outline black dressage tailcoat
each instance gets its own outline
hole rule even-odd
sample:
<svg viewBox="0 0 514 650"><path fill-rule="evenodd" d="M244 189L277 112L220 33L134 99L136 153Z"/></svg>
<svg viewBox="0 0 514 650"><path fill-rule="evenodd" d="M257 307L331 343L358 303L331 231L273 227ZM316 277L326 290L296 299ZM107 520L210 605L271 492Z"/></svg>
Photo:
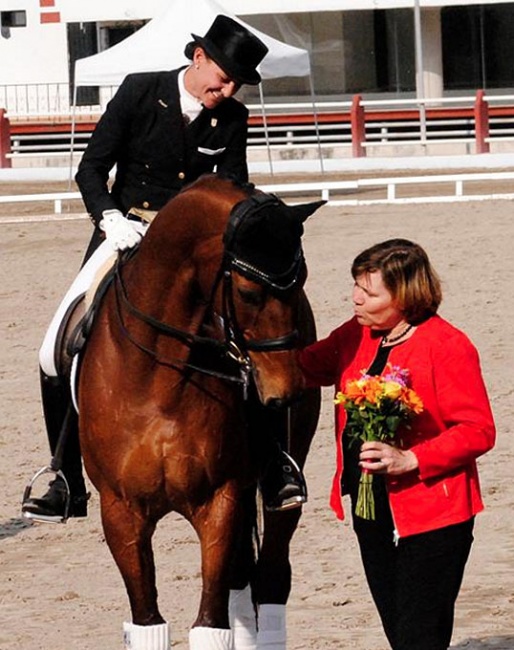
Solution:
<svg viewBox="0 0 514 650"><path fill-rule="evenodd" d="M201 174L214 171L234 176L244 183L248 180L246 153L248 109L234 98L228 98L212 110L204 108L193 122L186 126L181 110L178 83L178 70L170 71L132 74L127 76L110 102L98 123L80 163L76 177L86 207L96 226L101 220L103 210L117 208L125 214L133 207L157 211L186 184L198 178ZM110 171L116 165L115 179L110 191L108 185Z"/></svg>

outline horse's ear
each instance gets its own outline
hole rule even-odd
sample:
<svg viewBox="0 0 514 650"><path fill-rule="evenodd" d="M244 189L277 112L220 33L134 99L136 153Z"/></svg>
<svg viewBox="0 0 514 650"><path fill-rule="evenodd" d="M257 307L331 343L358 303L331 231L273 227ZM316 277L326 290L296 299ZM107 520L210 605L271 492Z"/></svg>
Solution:
<svg viewBox="0 0 514 650"><path fill-rule="evenodd" d="M288 206L291 215L297 219L302 223L317 210L328 201L323 200L319 200L319 201L303 204L292 206Z"/></svg>

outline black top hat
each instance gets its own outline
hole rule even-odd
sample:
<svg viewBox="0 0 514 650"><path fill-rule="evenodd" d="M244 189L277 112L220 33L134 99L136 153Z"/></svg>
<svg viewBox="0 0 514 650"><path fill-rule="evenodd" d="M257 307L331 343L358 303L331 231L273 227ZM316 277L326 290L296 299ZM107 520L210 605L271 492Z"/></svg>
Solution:
<svg viewBox="0 0 514 650"><path fill-rule="evenodd" d="M256 68L268 52L268 48L260 39L238 22L224 15L218 15L204 37L192 34L194 41L187 45L185 51L186 57L191 59L194 51L194 46L199 45L203 48L211 59L232 79L240 84L256 85L262 80Z"/></svg>

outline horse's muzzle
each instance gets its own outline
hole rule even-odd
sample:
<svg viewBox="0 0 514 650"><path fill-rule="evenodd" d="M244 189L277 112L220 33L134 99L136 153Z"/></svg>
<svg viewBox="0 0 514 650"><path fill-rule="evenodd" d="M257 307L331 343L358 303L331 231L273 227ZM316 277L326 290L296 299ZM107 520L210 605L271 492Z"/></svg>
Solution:
<svg viewBox="0 0 514 650"><path fill-rule="evenodd" d="M284 409L292 405L297 402L301 399L303 395L303 391L300 391L289 397L285 398L271 398L265 401L264 405L269 408L272 408L278 410Z"/></svg>

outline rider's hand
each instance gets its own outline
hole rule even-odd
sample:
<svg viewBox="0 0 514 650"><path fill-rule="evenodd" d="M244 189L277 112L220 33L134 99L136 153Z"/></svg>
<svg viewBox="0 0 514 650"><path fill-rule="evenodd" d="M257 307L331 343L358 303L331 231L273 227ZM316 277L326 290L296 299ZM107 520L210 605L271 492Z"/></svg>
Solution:
<svg viewBox="0 0 514 650"><path fill-rule="evenodd" d="M123 215L119 210L113 209L103 211L102 215L103 219L98 226L105 232L106 238L115 251L131 248L138 244L141 239L141 234L136 230L136 225L126 218Z"/></svg>

